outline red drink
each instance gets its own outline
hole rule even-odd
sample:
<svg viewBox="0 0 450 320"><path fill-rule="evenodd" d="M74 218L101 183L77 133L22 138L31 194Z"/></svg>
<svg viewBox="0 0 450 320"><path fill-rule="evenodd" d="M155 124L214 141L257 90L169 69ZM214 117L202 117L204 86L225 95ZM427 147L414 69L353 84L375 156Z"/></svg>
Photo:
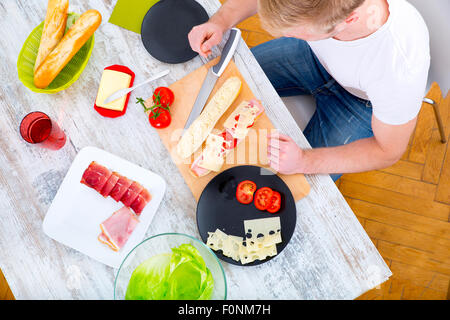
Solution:
<svg viewBox="0 0 450 320"><path fill-rule="evenodd" d="M57 150L63 147L66 141L66 136L55 121L51 120L45 113L39 112L32 112L24 117L20 125L20 133L23 139L28 142L33 144L37 144L42 147L54 150Z"/></svg>

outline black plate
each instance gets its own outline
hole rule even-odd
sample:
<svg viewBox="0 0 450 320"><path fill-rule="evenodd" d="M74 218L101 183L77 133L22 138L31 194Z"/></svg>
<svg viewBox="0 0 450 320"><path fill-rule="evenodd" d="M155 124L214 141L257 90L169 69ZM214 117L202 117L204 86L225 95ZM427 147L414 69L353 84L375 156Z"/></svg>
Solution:
<svg viewBox="0 0 450 320"><path fill-rule="evenodd" d="M173 64L185 62L197 56L197 53L192 50L189 44L188 38L188 34L193 27L206 22L209 18L207 13L203 7L194 0L161 0L150 8L143 20L141 28L141 35L143 44L146 49L152 56L160 61Z"/></svg>
<svg viewBox="0 0 450 320"><path fill-rule="evenodd" d="M234 167L224 171L212 179L207 185L203 191L198 202L196 216L198 229L203 242L207 243L208 232L214 232L217 228L229 235L244 237L244 220L273 217L280 216L282 242L276 245L278 254L279 255L289 242L295 229L296 221L296 208L294 199L290 190L282 179L268 170L260 167L246 165ZM281 194L282 201L280 211L276 214L272 214L265 211L261 211L256 208L253 203L246 205L239 203L236 199L236 189L238 184L245 180L250 180L256 183L258 189L264 187L269 187ZM250 266L257 265L265 262L275 257L269 257L264 260L258 260L244 265L237 261L223 255L221 251L215 251L216 255L222 260L235 265Z"/></svg>

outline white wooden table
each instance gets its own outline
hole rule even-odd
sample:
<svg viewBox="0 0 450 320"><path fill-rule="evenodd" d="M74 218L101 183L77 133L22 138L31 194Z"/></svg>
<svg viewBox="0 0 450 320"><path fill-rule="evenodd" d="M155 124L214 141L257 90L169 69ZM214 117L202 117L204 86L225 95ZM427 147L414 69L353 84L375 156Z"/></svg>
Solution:
<svg viewBox="0 0 450 320"><path fill-rule="evenodd" d="M152 58L145 50L138 35L107 22L116 2L109 0L70 1L70 11L80 13L92 8L99 10L104 18L102 24L95 34L95 45L91 59L79 80L69 88L55 95L33 93L22 85L17 76L16 61L23 42L34 27L44 20L47 0L24 1L16 0L1 0L0 5L0 60L0 112L0 267L17 299L112 299L114 279L117 271L51 239L43 233L42 224L46 212L77 152L85 146L95 146L115 154L163 176L168 184L166 195L148 231L147 236L165 232L180 232L199 237L195 221L196 202L154 129L150 127L141 107L134 104L136 96L147 98L156 86L168 85L202 65L201 57L180 65L165 65ZM297 203L298 218L295 232L289 244L277 258L256 267L240 267L223 263L228 281L229 299L353 299L388 279L391 272L329 176L307 176L311 186L311 194ZM136 72L136 84L158 71L170 66L171 73L165 78L132 94L126 116L116 119L105 119L98 115L92 107L98 89L99 77L104 67L113 64L124 64ZM269 116L276 127L293 138L300 146L308 148L309 144L245 44L242 40L235 56L235 62L257 98L262 100ZM26 113L37 110L43 111L58 121L70 139L61 151L50 151L30 145L21 140L18 130L19 122ZM200 0L211 16L221 5L217 0Z"/></svg>

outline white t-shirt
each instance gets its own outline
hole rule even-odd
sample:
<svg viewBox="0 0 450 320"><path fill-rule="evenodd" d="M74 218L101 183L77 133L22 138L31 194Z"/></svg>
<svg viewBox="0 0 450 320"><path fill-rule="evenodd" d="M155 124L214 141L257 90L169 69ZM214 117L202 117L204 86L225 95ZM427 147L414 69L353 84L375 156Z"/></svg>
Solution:
<svg viewBox="0 0 450 320"><path fill-rule="evenodd" d="M309 41L308 43L319 60L332 77L343 87L353 95L371 101L375 117L384 123L394 125L404 124L416 117L421 107L421 102L425 94L430 60L428 29L423 19L417 10L405 0L388 0L390 14L386 23L370 36L352 41L340 41L332 38L318 41Z"/></svg>

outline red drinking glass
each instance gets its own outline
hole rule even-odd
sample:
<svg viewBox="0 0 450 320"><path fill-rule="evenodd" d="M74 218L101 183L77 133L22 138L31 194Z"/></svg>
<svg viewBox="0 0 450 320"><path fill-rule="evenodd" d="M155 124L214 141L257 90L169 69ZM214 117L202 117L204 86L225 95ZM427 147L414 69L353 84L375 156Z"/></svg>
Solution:
<svg viewBox="0 0 450 320"><path fill-rule="evenodd" d="M57 150L63 147L66 141L66 136L64 132L55 121L51 120L44 112L31 112L24 117L20 125L20 133L23 139L29 143L39 145L40 147Z"/></svg>

